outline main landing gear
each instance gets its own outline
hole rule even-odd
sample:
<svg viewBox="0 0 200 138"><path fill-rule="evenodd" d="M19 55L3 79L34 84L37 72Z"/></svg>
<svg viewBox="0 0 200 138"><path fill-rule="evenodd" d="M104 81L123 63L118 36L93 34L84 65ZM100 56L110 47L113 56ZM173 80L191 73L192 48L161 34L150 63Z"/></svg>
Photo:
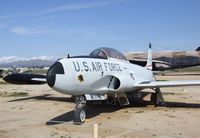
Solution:
<svg viewBox="0 0 200 138"><path fill-rule="evenodd" d="M86 100L84 96L76 96L75 99L75 103L76 105L74 111L74 124L79 125L80 125L85 122L86 116L85 108L86 102Z"/></svg>
<svg viewBox="0 0 200 138"><path fill-rule="evenodd" d="M155 106L155 107L159 105L164 105L162 106L166 105L164 99L160 90L160 88L159 88L152 89L155 91L155 93L152 93L151 96L151 101Z"/></svg>

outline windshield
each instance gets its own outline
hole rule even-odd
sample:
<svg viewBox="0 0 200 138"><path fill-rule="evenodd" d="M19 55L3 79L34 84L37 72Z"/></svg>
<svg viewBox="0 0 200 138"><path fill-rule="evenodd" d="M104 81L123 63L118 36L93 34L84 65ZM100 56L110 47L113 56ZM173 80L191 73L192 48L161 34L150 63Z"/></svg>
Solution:
<svg viewBox="0 0 200 138"><path fill-rule="evenodd" d="M103 47L105 48L99 48L93 51L92 51L90 55L93 56L97 56L105 58L113 58L127 61L126 57L120 52L112 48L107 48Z"/></svg>

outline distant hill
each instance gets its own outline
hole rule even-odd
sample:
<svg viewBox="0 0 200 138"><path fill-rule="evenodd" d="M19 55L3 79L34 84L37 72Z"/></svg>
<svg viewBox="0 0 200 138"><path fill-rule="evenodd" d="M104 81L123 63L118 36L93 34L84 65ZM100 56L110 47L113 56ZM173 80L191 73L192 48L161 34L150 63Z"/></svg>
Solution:
<svg viewBox="0 0 200 138"><path fill-rule="evenodd" d="M0 67L7 68L17 67L18 68L25 67L32 68L39 67L37 68L45 67L49 67L56 61L45 60L35 59L35 60L19 61L12 62L8 63L4 63L0 64Z"/></svg>

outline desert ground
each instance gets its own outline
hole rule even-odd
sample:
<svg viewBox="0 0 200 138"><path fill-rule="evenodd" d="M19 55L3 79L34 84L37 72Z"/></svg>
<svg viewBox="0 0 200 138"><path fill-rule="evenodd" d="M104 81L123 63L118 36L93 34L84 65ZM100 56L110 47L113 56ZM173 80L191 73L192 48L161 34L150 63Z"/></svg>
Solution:
<svg viewBox="0 0 200 138"><path fill-rule="evenodd" d="M30 137L37 138L92 138L93 124L97 123L99 127L99 138L127 138L160 137L164 138L179 137L200 137L200 86L166 88L162 88L163 95L166 102L166 107L160 106L155 108L149 101L150 97L149 93L154 92L151 90L143 90L141 95L145 95L144 100L135 100L130 106L124 107L116 107L97 104L91 105L87 107L87 117L86 122L82 125L73 125L73 110L75 105L72 98L70 96L57 93L46 85L15 85L0 83L0 138L26 138ZM196 79L200 80L200 75L187 75L183 76L181 75L177 76L171 75L173 76L157 76L157 79L164 80L177 80Z"/></svg>

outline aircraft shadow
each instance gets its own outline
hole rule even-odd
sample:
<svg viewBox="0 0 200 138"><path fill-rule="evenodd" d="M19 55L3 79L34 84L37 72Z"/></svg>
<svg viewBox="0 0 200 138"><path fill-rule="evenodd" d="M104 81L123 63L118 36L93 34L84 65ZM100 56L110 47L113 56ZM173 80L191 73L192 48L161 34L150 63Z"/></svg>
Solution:
<svg viewBox="0 0 200 138"><path fill-rule="evenodd" d="M58 116L46 122L46 125L52 125L61 124L65 122L68 122L73 121L74 111L72 111L74 110L70 111L61 115Z"/></svg>
<svg viewBox="0 0 200 138"><path fill-rule="evenodd" d="M139 93L130 97L129 102L130 100L130 104L131 105L122 107L118 106L114 106L105 104L95 103L91 103L87 104L86 108L87 118L88 119L92 118L101 114L102 113L107 113L114 112L123 108L135 108L148 107L149 105L153 105L151 101L147 101L142 99L147 95L151 93L147 92L142 92L144 93ZM44 94L44 95L29 97L12 100L8 101L9 102L16 102L26 100L36 99L39 100L46 100L64 102L74 102L74 99L69 97L55 97L50 95L52 94ZM72 110L68 112L67 112L56 117L46 122L46 125L52 125L61 124L65 122L69 122L73 121L74 115L74 111ZM178 102L171 102L165 101L166 105L161 106L161 107L172 108L200 108L200 103L196 103Z"/></svg>
<svg viewBox="0 0 200 138"><path fill-rule="evenodd" d="M123 108L133 108L148 107L146 106L151 105L153 104L149 101L141 100L143 101L139 101L132 103L128 106L122 107L118 106L104 105L91 105L87 106L86 111L87 115L87 119L89 119L99 115L102 113L106 113L115 112ZM53 125L60 124L73 121L74 112L73 110L58 116L46 122L46 125ZM166 105L164 106L158 106L158 107L175 108L200 108L200 104L194 103L175 102L166 102ZM151 106L150 108L152 108Z"/></svg>
<svg viewBox="0 0 200 138"><path fill-rule="evenodd" d="M175 108L200 108L200 103L193 103L179 102L171 102L165 101L165 105L159 105L156 107L160 107ZM151 101L146 101L142 100L144 101L136 102L135 103L128 106L129 107L147 107L149 105L153 105Z"/></svg>
<svg viewBox="0 0 200 138"><path fill-rule="evenodd" d="M173 108L200 108L200 104L198 103L192 103L178 102L166 102L166 106L164 107Z"/></svg>
<svg viewBox="0 0 200 138"><path fill-rule="evenodd" d="M23 98L21 98L17 99L8 101L9 102L14 102L28 100L34 99L41 100L48 100L53 101L68 102L74 102L74 99L70 97L54 97L50 95L52 94L43 94L45 95L35 96Z"/></svg>
<svg viewBox="0 0 200 138"><path fill-rule="evenodd" d="M107 113L114 112L121 109L121 107L106 106L104 105L105 106L101 105L97 105L95 106L87 106L85 110L86 110L87 118L88 119L92 118L101 114L102 113ZM74 115L74 110L73 110L71 111L70 111L61 115L58 116L46 122L46 125L53 125L60 124L73 121Z"/></svg>

